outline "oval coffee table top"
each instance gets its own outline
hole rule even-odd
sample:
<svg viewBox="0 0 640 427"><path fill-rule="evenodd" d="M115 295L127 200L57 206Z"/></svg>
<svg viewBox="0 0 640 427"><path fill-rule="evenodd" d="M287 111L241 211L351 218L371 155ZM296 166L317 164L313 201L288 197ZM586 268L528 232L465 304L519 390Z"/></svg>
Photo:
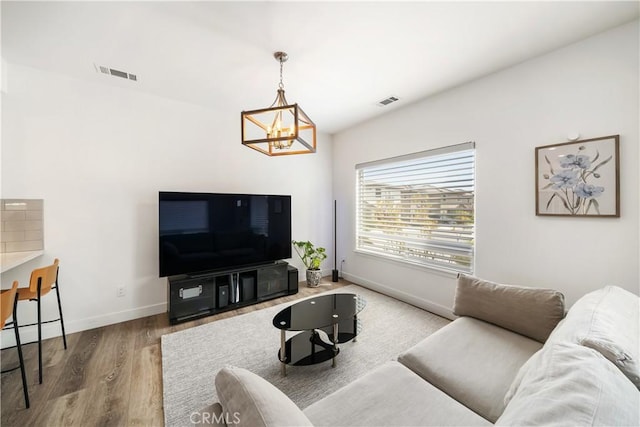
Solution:
<svg viewBox="0 0 640 427"><path fill-rule="evenodd" d="M298 302L280 311L273 319L273 324L277 329L294 331L320 329L334 324L346 319L351 319L361 311L366 305L366 300L360 295L348 293L331 294L323 295Z"/></svg>

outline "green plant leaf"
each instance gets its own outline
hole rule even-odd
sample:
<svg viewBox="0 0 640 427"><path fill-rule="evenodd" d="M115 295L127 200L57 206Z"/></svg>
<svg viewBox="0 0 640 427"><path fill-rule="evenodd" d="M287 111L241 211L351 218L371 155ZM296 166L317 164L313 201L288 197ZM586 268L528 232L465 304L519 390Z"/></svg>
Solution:
<svg viewBox="0 0 640 427"><path fill-rule="evenodd" d="M294 245L294 248L301 259L306 268L311 270L315 270L319 269L321 262L328 257L325 252L325 248L321 247L315 248L313 244L309 241L298 241L292 240L292 244Z"/></svg>

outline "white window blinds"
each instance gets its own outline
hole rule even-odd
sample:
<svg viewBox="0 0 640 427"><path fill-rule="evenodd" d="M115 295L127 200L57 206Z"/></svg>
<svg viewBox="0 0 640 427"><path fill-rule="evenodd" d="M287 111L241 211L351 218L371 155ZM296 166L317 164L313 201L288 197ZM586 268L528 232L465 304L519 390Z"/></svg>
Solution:
<svg viewBox="0 0 640 427"><path fill-rule="evenodd" d="M473 269L474 241L474 180L475 144L471 142L379 161L356 165L357 179L356 250L424 266L452 271L470 273Z"/></svg>

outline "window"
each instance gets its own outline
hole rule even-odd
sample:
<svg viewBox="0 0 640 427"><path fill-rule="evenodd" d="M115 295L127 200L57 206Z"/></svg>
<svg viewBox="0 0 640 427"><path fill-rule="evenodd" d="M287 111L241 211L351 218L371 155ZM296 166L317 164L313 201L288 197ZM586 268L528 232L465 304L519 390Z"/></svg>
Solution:
<svg viewBox="0 0 640 427"><path fill-rule="evenodd" d="M473 269L474 243L474 178L475 144L473 142L357 165L356 250L414 264L449 271L470 273Z"/></svg>

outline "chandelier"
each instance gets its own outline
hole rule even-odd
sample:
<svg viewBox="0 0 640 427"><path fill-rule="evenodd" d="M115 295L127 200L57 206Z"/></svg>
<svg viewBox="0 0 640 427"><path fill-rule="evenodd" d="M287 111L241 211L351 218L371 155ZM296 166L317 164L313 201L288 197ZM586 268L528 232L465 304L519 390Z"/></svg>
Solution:
<svg viewBox="0 0 640 427"><path fill-rule="evenodd" d="M241 112L242 144L269 156L274 156L316 153L316 126L312 121L297 104L290 104L286 101L282 75L283 63L287 61L288 55L284 52L275 52L274 57L280 64L280 80L275 100L270 107L261 109Z"/></svg>

